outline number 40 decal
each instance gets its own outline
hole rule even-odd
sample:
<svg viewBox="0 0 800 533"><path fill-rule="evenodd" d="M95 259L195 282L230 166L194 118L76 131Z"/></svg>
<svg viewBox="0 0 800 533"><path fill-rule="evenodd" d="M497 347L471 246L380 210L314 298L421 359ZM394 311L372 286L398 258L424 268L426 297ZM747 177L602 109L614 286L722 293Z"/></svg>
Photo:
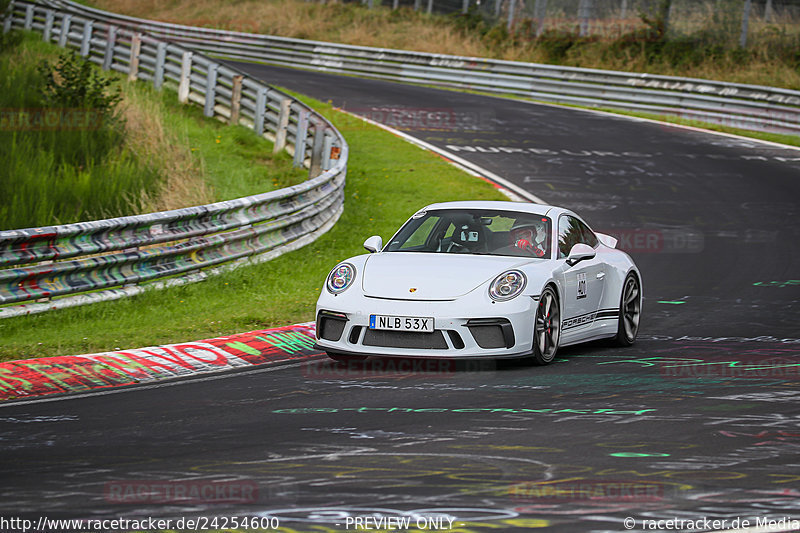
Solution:
<svg viewBox="0 0 800 533"><path fill-rule="evenodd" d="M577 276L578 285L577 286L577 299L587 298L587 290L586 273L578 273Z"/></svg>

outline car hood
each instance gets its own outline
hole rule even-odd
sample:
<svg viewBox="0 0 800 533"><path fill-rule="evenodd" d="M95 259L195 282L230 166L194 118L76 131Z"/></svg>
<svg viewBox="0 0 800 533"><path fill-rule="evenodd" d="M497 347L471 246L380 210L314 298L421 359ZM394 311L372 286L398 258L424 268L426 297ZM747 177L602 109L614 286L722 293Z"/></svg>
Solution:
<svg viewBox="0 0 800 533"><path fill-rule="evenodd" d="M425 253L395 252L385 252L370 255L366 260L363 268L362 289L365 295L372 297L411 300L451 300L466 294L491 280L506 270L529 262L520 258L510 257Z"/></svg>

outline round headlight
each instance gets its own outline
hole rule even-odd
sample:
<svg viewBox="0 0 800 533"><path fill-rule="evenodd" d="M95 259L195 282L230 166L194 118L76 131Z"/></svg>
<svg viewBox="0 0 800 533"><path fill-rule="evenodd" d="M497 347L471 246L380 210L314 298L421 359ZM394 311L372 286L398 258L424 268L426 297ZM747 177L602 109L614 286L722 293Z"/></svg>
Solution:
<svg viewBox="0 0 800 533"><path fill-rule="evenodd" d="M342 292L350 286L355 278L356 272L355 267L348 263L341 263L334 268L330 273L327 279L326 287L329 292L335 294Z"/></svg>
<svg viewBox="0 0 800 533"><path fill-rule="evenodd" d="M524 289L526 285L526 278L524 274L517 270L512 270L504 273L494 279L489 288L489 294L492 299L496 301L504 301L512 299L519 295Z"/></svg>

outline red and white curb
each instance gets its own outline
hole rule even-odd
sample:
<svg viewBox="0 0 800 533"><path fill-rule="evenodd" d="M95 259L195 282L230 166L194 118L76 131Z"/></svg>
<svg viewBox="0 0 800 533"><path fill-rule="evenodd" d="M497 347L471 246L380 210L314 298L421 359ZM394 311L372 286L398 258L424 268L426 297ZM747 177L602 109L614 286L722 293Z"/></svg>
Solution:
<svg viewBox="0 0 800 533"><path fill-rule="evenodd" d="M15 400L67 393L77 393L112 388L192 375L213 373L233 369L275 364L320 355L320 351L315 349L315 323L305 323L278 328L255 331L223 337L169 345L91 354L27 359L0 363L0 400Z"/></svg>

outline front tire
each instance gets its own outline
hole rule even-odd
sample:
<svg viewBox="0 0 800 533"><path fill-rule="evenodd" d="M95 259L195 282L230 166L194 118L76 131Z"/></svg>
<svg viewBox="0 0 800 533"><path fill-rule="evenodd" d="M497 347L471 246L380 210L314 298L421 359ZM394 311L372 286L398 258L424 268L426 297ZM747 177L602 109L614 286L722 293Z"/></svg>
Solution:
<svg viewBox="0 0 800 533"><path fill-rule="evenodd" d="M543 290L539 300L534 323L533 349L531 355L532 362L537 365L546 365L554 361L560 339L561 325L559 301L553 288L549 286Z"/></svg>
<svg viewBox="0 0 800 533"><path fill-rule="evenodd" d="M620 301L619 321L617 334L614 339L614 343L619 346L627 347L633 344L638 333L641 311L641 288L640 283L636 275L631 272L626 278L623 288Z"/></svg>

